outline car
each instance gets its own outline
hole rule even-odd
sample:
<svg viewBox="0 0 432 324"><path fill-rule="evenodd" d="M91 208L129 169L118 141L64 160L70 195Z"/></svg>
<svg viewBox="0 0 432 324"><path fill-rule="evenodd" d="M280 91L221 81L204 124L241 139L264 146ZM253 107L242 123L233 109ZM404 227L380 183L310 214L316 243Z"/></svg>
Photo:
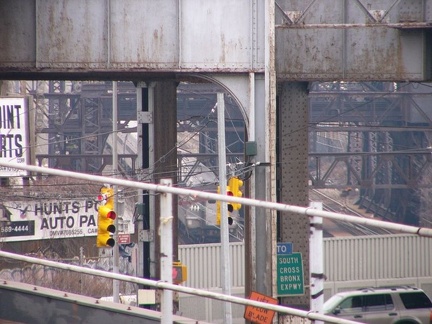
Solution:
<svg viewBox="0 0 432 324"><path fill-rule="evenodd" d="M390 287L385 287L363 288L351 291L340 292L328 299L324 304L321 313L327 315L343 319L372 324L432 324L432 302L425 292L419 288L408 286L394 286Z"/></svg>

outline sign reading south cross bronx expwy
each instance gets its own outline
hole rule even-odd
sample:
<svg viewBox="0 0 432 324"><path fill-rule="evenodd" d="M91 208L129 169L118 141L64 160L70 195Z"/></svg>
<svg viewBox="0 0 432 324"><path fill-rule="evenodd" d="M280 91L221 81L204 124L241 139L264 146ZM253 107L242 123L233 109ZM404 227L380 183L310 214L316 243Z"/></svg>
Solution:
<svg viewBox="0 0 432 324"><path fill-rule="evenodd" d="M21 164L30 164L30 154L28 118L28 113L27 98L20 98L0 97L0 160L3 162L11 162ZM0 177L21 176L27 175L27 171L3 166L0 166Z"/></svg>
<svg viewBox="0 0 432 324"><path fill-rule="evenodd" d="M303 269L302 254L298 252L294 252L285 254L287 250L289 252L290 249L286 249L287 243L278 243L277 264L277 296L283 296L304 295L304 276Z"/></svg>

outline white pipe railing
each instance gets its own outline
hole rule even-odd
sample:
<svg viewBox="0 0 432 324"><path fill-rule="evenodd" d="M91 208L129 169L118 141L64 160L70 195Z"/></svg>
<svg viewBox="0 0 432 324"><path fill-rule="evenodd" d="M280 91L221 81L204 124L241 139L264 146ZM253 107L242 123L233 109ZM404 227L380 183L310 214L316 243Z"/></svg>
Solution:
<svg viewBox="0 0 432 324"><path fill-rule="evenodd" d="M257 301L198 289L173 284L161 281L157 281L120 274L82 267L74 265L66 264L43 259L20 255L4 251L0 251L0 257L8 258L25 262L76 272L92 275L104 277L109 279L125 281L146 286L150 286L161 289L166 289L179 292L222 301L234 303L246 306L252 306L275 311L280 313L302 317L312 320L320 320L328 322L344 324L355 324L356 322L337 318L326 315L316 313L309 311L305 311L278 305L274 305Z"/></svg>
<svg viewBox="0 0 432 324"><path fill-rule="evenodd" d="M432 229L398 224L346 215L337 213L322 211L307 207L302 207L224 195L168 186L160 184L145 183L94 175L28 165L22 165L0 161L0 166L25 170L32 172L62 176L108 184L166 193L196 197L212 200L217 200L238 203L255 207L275 209L280 211L291 212L311 216L315 216L380 227L407 233L425 236L432 237ZM292 308L260 302L252 300L176 285L170 283L135 277L76 266L59 263L52 261L34 258L1 251L0 252L0 257L3 257L81 273L100 276L116 280L128 281L133 283L195 295L248 306L258 307L286 314L307 318L311 320L320 320L335 323L348 324L357 322L341 319L309 311L304 311Z"/></svg>
<svg viewBox="0 0 432 324"><path fill-rule="evenodd" d="M0 166L25 170L38 173L63 176L102 183L153 191L196 197L211 200L217 200L242 204L254 207L266 208L278 210L284 212L289 212L301 214L309 216L315 216L354 223L379 227L402 233L415 234L428 237L432 237L432 229L423 227L411 226L366 218L331 212L317 210L309 207L302 207L284 204L239 197L230 196L182 188L171 187L158 184L146 183L100 176L86 174L68 171L28 165L24 165L0 161Z"/></svg>

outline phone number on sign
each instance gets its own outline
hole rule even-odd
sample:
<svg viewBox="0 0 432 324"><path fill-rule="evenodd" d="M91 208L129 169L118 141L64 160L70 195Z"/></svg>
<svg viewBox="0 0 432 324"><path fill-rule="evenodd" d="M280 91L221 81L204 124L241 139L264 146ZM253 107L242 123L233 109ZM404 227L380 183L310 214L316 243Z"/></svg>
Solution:
<svg viewBox="0 0 432 324"><path fill-rule="evenodd" d="M20 221L18 222L1 222L0 225L0 237L19 236L23 236L34 235L34 222L32 221Z"/></svg>

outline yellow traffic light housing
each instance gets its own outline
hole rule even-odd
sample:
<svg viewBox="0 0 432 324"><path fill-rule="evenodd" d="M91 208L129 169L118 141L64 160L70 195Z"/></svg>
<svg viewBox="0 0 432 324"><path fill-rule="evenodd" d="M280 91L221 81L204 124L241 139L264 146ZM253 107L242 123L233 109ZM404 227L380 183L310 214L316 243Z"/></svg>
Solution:
<svg viewBox="0 0 432 324"><path fill-rule="evenodd" d="M112 236L115 232L116 229L114 223L116 216L114 209L114 192L112 188L103 187L101 190L101 194L99 198L103 204L99 206L98 211L98 225L97 242L97 247L103 248L104 247L112 247L115 245L115 241Z"/></svg>
<svg viewBox="0 0 432 324"><path fill-rule="evenodd" d="M216 206L216 225L219 226L220 226L221 218L221 202L219 201L217 201ZM233 219L231 215L234 209L234 203L227 203L228 219L228 224L231 225L233 224ZM226 189L226 194L229 196L233 196L233 192L231 191L229 185ZM220 188L218 185L217 192L218 193L220 193Z"/></svg>
<svg viewBox="0 0 432 324"><path fill-rule="evenodd" d="M216 225L219 226L220 226L221 216L221 202L218 200L216 203ZM219 186L218 185L218 191L217 191L219 194L220 190Z"/></svg>
<svg viewBox="0 0 432 324"><path fill-rule="evenodd" d="M237 177L231 177L229 180L228 185L234 197L242 197L243 195L242 191L240 189L243 185L243 181L241 180ZM242 205L239 203L233 203L233 210L237 210L241 209Z"/></svg>
<svg viewBox="0 0 432 324"><path fill-rule="evenodd" d="M187 266L183 264L180 262L173 262L173 268L172 275L173 283L175 284L179 284L186 281L187 279Z"/></svg>

